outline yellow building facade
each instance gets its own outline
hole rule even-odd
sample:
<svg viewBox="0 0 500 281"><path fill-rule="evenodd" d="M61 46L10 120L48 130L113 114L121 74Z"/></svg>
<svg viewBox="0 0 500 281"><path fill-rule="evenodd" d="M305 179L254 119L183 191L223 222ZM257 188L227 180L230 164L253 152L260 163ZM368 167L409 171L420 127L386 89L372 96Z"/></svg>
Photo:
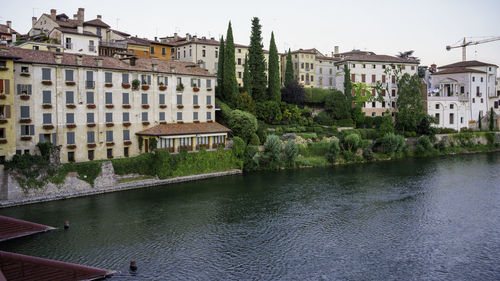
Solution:
<svg viewBox="0 0 500 281"><path fill-rule="evenodd" d="M9 54L3 49L0 49L0 164L9 159L15 154L16 146L15 138L14 109L14 61L16 57Z"/></svg>

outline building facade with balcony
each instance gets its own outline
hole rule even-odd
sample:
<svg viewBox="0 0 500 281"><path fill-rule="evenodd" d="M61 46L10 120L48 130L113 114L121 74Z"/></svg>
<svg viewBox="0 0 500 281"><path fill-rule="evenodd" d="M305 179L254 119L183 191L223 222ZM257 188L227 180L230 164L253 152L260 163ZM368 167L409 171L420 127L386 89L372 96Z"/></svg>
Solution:
<svg viewBox="0 0 500 281"><path fill-rule="evenodd" d="M9 55L19 57L14 64L15 74L14 78L15 88L14 108L15 153L34 152L37 142L51 142L61 147L61 162L95 160L136 156L142 152L147 152L151 138L155 138L158 146L176 152L181 148L191 145L191 150L195 150L201 143L211 149L225 142L229 130L215 122L215 101L214 90L216 77L191 63L175 62L151 58L142 59L128 56L103 57L29 50L13 47L8 50Z"/></svg>
<svg viewBox="0 0 500 281"><path fill-rule="evenodd" d="M356 83L360 82L367 85L371 95L378 96L377 92L374 87L378 84L382 87L381 93L383 102L375 101L365 103L362 109L366 116L381 116L388 110L393 114L396 109L396 103L398 95L396 80L396 76L406 74L413 75L417 74L419 62L414 60L385 55L378 55L372 52L362 51L353 51L344 53L336 54L335 57L339 59L335 64L336 70L336 89L343 91L344 87L344 67L346 66L350 69L351 82Z"/></svg>
<svg viewBox="0 0 500 281"><path fill-rule="evenodd" d="M436 118L439 122L434 126L454 129L458 131L462 128L473 128L477 127L478 120L488 114L489 110L495 106L494 101L498 100L495 89L495 81L497 70L496 65L475 61L465 61L439 67L437 72L431 74L431 90L428 95L428 113Z"/></svg>

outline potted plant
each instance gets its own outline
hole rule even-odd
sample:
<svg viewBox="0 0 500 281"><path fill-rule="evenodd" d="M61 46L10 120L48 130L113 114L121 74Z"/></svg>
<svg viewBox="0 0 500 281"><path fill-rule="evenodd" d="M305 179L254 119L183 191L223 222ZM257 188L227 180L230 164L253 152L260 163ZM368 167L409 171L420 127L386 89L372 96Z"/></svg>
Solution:
<svg viewBox="0 0 500 281"><path fill-rule="evenodd" d="M160 121L159 124L160 124L164 125L168 123L165 121Z"/></svg>
<svg viewBox="0 0 500 281"><path fill-rule="evenodd" d="M51 109L52 107L52 105L50 104L42 104L42 108L45 109Z"/></svg>
<svg viewBox="0 0 500 281"><path fill-rule="evenodd" d="M64 83L68 86L73 86L77 84L73 81L67 81Z"/></svg>
<svg viewBox="0 0 500 281"><path fill-rule="evenodd" d="M124 104L121 106L125 109L130 109L131 107L131 105L129 104Z"/></svg>
<svg viewBox="0 0 500 281"><path fill-rule="evenodd" d="M144 90L148 90L150 87L147 83L146 81L142 81L141 85L142 83L141 89Z"/></svg>
<svg viewBox="0 0 500 281"><path fill-rule="evenodd" d="M89 123L88 122L87 127L91 128L96 126L96 124L94 123Z"/></svg>
<svg viewBox="0 0 500 281"><path fill-rule="evenodd" d="M184 106L180 104L176 106L178 107L176 108L180 109L184 108Z"/></svg>
<svg viewBox="0 0 500 281"><path fill-rule="evenodd" d="M96 107L96 105L94 104L87 104L87 108L91 109L95 109Z"/></svg>
<svg viewBox="0 0 500 281"><path fill-rule="evenodd" d="M176 88L176 91L181 92L184 90L184 84L183 86L182 82L178 84Z"/></svg>
<svg viewBox="0 0 500 281"><path fill-rule="evenodd" d="M164 85L163 82L160 82L159 89L161 91L165 91L167 88L168 87Z"/></svg>
<svg viewBox="0 0 500 281"><path fill-rule="evenodd" d="M132 82L132 89L134 90L138 90L140 83L141 82L137 79L134 79Z"/></svg>
<svg viewBox="0 0 500 281"><path fill-rule="evenodd" d="M163 109L167 108L167 105L163 104L162 103L159 107Z"/></svg>
<svg viewBox="0 0 500 281"><path fill-rule="evenodd" d="M108 142L107 141L106 146L114 146L114 142Z"/></svg>
<svg viewBox="0 0 500 281"><path fill-rule="evenodd" d="M110 109L114 108L114 105L112 104L106 104L106 108Z"/></svg>
<svg viewBox="0 0 500 281"><path fill-rule="evenodd" d="M45 130L49 130L54 129L54 126L52 125L43 125L43 129Z"/></svg>
<svg viewBox="0 0 500 281"><path fill-rule="evenodd" d="M76 145L72 144L71 145L67 145L67 149L72 149L70 150L76 149Z"/></svg>
<svg viewBox="0 0 500 281"><path fill-rule="evenodd" d="M95 143L94 143L87 144L87 147L90 148L95 148L96 146L96 144Z"/></svg>
<svg viewBox="0 0 500 281"><path fill-rule="evenodd" d="M195 110L196 109L199 109L201 107L198 105L194 105Z"/></svg>
<svg viewBox="0 0 500 281"><path fill-rule="evenodd" d="M207 105L207 106L208 109L212 109L213 107L213 105Z"/></svg>
<svg viewBox="0 0 500 281"><path fill-rule="evenodd" d="M131 123L129 122L125 122L124 121L123 126L127 127L131 125Z"/></svg>
<svg viewBox="0 0 500 281"><path fill-rule="evenodd" d="M200 89L197 87L197 84L193 84L193 91L195 92L199 92Z"/></svg>
<svg viewBox="0 0 500 281"><path fill-rule="evenodd" d="M6 95L4 94L0 94L0 99L2 100L6 99Z"/></svg>
<svg viewBox="0 0 500 281"><path fill-rule="evenodd" d="M131 86L131 84L127 83L122 83L122 88L127 89L129 89Z"/></svg>
<svg viewBox="0 0 500 281"><path fill-rule="evenodd" d="M151 123L148 121L144 121L141 123L145 126L149 125Z"/></svg>
<svg viewBox="0 0 500 281"><path fill-rule="evenodd" d="M115 124L111 122L107 122L109 123L106 123L106 127L113 127L114 125Z"/></svg>
<svg viewBox="0 0 500 281"><path fill-rule="evenodd" d="M21 139L23 141L29 141L33 138L30 136L22 136Z"/></svg>
<svg viewBox="0 0 500 281"><path fill-rule="evenodd" d="M7 139L0 139L0 144L6 144L7 143Z"/></svg>
<svg viewBox="0 0 500 281"><path fill-rule="evenodd" d="M143 104L142 107L144 109L149 109L150 106L147 104Z"/></svg>
<svg viewBox="0 0 500 281"><path fill-rule="evenodd" d="M72 109L76 108L76 105L74 104L67 104L66 107L70 109Z"/></svg>
<svg viewBox="0 0 500 281"><path fill-rule="evenodd" d="M132 143L129 139L128 141L124 141L124 145L131 145Z"/></svg>
<svg viewBox="0 0 500 281"><path fill-rule="evenodd" d="M8 120L6 119L0 119L0 124L4 124L8 122Z"/></svg>
<svg viewBox="0 0 500 281"><path fill-rule="evenodd" d="M69 129L71 129L76 128L76 124L68 124L65 126Z"/></svg>
<svg viewBox="0 0 500 281"><path fill-rule="evenodd" d="M25 100L25 101L30 99L30 95L26 94L21 94L20 97L21 100Z"/></svg>
<svg viewBox="0 0 500 281"><path fill-rule="evenodd" d="M27 118L25 119L20 119L20 121L19 122L24 124L31 123L31 119Z"/></svg>
<svg viewBox="0 0 500 281"><path fill-rule="evenodd" d="M46 86L52 85L52 81L48 80L43 80L42 83L44 85L48 85Z"/></svg>
<svg viewBox="0 0 500 281"><path fill-rule="evenodd" d="M105 87L109 88L114 86L113 85L112 83L111 83L105 83Z"/></svg>

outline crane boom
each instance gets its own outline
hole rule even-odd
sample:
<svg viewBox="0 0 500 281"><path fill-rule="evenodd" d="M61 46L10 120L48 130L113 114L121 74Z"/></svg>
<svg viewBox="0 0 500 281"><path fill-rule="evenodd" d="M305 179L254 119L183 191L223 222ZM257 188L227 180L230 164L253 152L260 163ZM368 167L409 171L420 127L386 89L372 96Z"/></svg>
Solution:
<svg viewBox="0 0 500 281"><path fill-rule="evenodd" d="M451 45L446 46L446 50L450 51L451 49L458 48L462 48L462 61L466 61L466 47L469 46L481 44L491 42L500 40L500 36L495 36L497 37L493 37L481 40L473 41L467 41L465 36L463 39L463 42L460 44L453 46L449 46Z"/></svg>

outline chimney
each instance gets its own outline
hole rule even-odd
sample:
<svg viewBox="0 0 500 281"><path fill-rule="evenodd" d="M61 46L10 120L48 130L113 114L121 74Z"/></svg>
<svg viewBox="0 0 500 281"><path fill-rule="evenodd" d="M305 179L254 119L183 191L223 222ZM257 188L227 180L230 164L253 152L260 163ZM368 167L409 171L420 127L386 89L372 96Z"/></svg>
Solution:
<svg viewBox="0 0 500 281"><path fill-rule="evenodd" d="M174 33L174 40L176 41L178 38L178 33Z"/></svg>
<svg viewBox="0 0 500 281"><path fill-rule="evenodd" d="M96 59L95 57L97 67L102 67L103 59L102 57L97 57Z"/></svg>
<svg viewBox="0 0 500 281"><path fill-rule="evenodd" d="M437 65L435 64L431 64L429 71L432 73L436 72L437 68Z"/></svg>
<svg viewBox="0 0 500 281"><path fill-rule="evenodd" d="M198 41L197 35L195 35L192 37L194 41Z"/></svg>
<svg viewBox="0 0 500 281"><path fill-rule="evenodd" d="M83 24L84 20L84 8L78 8L78 13L77 11L78 19L78 20L82 22Z"/></svg>
<svg viewBox="0 0 500 281"><path fill-rule="evenodd" d="M211 37L210 40L215 40L215 37Z"/></svg>
<svg viewBox="0 0 500 281"><path fill-rule="evenodd" d="M32 27L34 27L37 21L37 17L32 17Z"/></svg>
<svg viewBox="0 0 500 281"><path fill-rule="evenodd" d="M334 46L334 54L339 54L339 46Z"/></svg>
<svg viewBox="0 0 500 281"><path fill-rule="evenodd" d="M73 20L78 20L78 14L74 14L73 16Z"/></svg>
<svg viewBox="0 0 500 281"><path fill-rule="evenodd" d="M152 69L154 72L158 71L158 64L154 63L152 63Z"/></svg>
<svg viewBox="0 0 500 281"><path fill-rule="evenodd" d="M186 40L190 40L191 38L190 34L188 33L186 33Z"/></svg>
<svg viewBox="0 0 500 281"><path fill-rule="evenodd" d="M102 19L102 15L97 15L97 19Z"/></svg>
<svg viewBox="0 0 500 281"><path fill-rule="evenodd" d="M9 21L6 21L7 26L10 28L11 28L11 23L13 22Z"/></svg>
<svg viewBox="0 0 500 281"><path fill-rule="evenodd" d="M15 43L17 40L17 34L15 33L13 33L11 34L12 40L11 39L12 43Z"/></svg>
<svg viewBox="0 0 500 281"><path fill-rule="evenodd" d="M61 54L54 54L54 57L55 61L57 64L61 64L62 62L63 55Z"/></svg>
<svg viewBox="0 0 500 281"><path fill-rule="evenodd" d="M57 13L56 9L51 9L50 11L50 15L51 19L55 21L56 19L56 11Z"/></svg>
<svg viewBox="0 0 500 281"><path fill-rule="evenodd" d="M77 65L82 65L83 57L83 55L79 54L77 55L76 56L76 61Z"/></svg>
<svg viewBox="0 0 500 281"><path fill-rule="evenodd" d="M154 40L156 42L158 42L158 39L155 35Z"/></svg>

